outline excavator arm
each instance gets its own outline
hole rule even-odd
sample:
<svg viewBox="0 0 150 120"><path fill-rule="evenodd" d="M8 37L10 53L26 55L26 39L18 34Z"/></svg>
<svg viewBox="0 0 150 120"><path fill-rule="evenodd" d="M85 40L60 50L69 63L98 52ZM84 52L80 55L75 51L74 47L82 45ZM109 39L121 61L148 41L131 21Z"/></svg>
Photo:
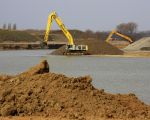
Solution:
<svg viewBox="0 0 150 120"><path fill-rule="evenodd" d="M55 11L53 12L49 15L47 24L46 31L44 39L44 43L48 44L49 32L50 34L51 27L53 20L55 20L59 27L63 32L66 37L67 37L68 41L68 45L66 47L67 50L78 51L87 51L88 50L88 46L86 45L76 45L75 46L74 41L72 36L63 23L59 17L58 17L56 12Z"/></svg>
<svg viewBox="0 0 150 120"><path fill-rule="evenodd" d="M67 29L61 20L57 15L56 12L53 12L49 15L48 19L48 23L47 24L45 38L44 39L47 44L48 41L49 33L51 29L51 26L54 19L58 25L63 32L65 36L66 36L68 40L68 44L70 45L74 45L74 41L72 36Z"/></svg>
<svg viewBox="0 0 150 120"><path fill-rule="evenodd" d="M50 32L53 19L53 14L55 13L51 13L48 18L47 27L46 25L46 30L44 38L44 43L48 44L49 35L49 31Z"/></svg>
<svg viewBox="0 0 150 120"><path fill-rule="evenodd" d="M118 32L115 30L113 30L109 35L106 40L106 42L109 42L110 41L112 36L115 34L127 40L131 43L133 42L131 38Z"/></svg>
<svg viewBox="0 0 150 120"><path fill-rule="evenodd" d="M115 30L113 30L109 35L106 40L106 42L108 42L112 39L111 38L115 32Z"/></svg>

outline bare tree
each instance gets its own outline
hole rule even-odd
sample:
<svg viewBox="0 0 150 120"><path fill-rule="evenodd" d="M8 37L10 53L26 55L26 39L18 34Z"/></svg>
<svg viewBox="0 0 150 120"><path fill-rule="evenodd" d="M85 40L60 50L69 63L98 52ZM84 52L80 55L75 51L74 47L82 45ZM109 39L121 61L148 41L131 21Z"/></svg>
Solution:
<svg viewBox="0 0 150 120"><path fill-rule="evenodd" d="M116 27L117 31L118 31L122 33L128 34L132 34L137 32L137 29L138 25L137 24L133 22L128 22L130 23L122 23L116 26L118 27Z"/></svg>
<svg viewBox="0 0 150 120"><path fill-rule="evenodd" d="M88 30L85 31L85 36L86 40L88 38L93 38L94 33L92 32L94 31L92 31L88 29Z"/></svg>
<svg viewBox="0 0 150 120"><path fill-rule="evenodd" d="M13 30L17 30L17 25L15 24L13 24Z"/></svg>
<svg viewBox="0 0 150 120"><path fill-rule="evenodd" d="M11 30L11 23L9 23L8 26L8 30Z"/></svg>
<svg viewBox="0 0 150 120"><path fill-rule="evenodd" d="M96 33L95 31L95 35L96 39L101 39L101 32L97 31Z"/></svg>
<svg viewBox="0 0 150 120"><path fill-rule="evenodd" d="M137 24L133 22L129 22L128 25L128 33L131 34L138 32L137 31L138 24L137 26Z"/></svg>
<svg viewBox="0 0 150 120"><path fill-rule="evenodd" d="M6 24L3 24L3 29L6 30Z"/></svg>
<svg viewBox="0 0 150 120"><path fill-rule="evenodd" d="M116 29L118 29L116 30L122 33L125 33L126 31L126 24L124 23L120 23L122 24L117 25Z"/></svg>

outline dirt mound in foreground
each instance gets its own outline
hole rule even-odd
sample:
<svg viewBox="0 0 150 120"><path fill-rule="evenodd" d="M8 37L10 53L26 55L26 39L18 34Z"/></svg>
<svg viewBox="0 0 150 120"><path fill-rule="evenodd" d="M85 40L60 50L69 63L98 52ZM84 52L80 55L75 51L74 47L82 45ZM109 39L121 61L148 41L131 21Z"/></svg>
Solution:
<svg viewBox="0 0 150 120"><path fill-rule="evenodd" d="M77 40L76 43L78 45L82 44L83 45L88 45L88 48L89 50L83 54L92 55L122 55L123 53L124 52L119 49L113 46L108 43L107 43L104 41L93 39L89 39L91 40ZM56 55L63 55L66 51L65 46L64 46L60 48L51 53L51 54Z"/></svg>
<svg viewBox="0 0 150 120"><path fill-rule="evenodd" d="M61 74L49 73L47 69L49 64L45 61L34 67L22 74L11 77L0 77L0 116L38 116L55 117L69 119L75 119L84 120L89 117L94 119L95 117L102 118L120 118L124 119L129 118L138 118L142 119L146 118L150 119L150 111L149 107L142 102L133 94L123 95L119 94L115 95L104 92L104 89L100 90L93 87L92 83L92 78L89 76L74 78L70 78L66 76ZM45 72L36 72L40 70ZM34 73L31 71L36 71Z"/></svg>

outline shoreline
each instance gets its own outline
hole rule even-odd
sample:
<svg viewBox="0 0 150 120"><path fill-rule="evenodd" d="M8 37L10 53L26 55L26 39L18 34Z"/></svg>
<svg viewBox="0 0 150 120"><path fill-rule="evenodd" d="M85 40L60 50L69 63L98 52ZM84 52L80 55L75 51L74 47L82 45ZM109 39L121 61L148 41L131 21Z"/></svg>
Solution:
<svg viewBox="0 0 150 120"><path fill-rule="evenodd" d="M94 57L112 57L117 58L115 57L128 58L150 58L150 51L124 51L124 54L122 55L104 55L106 54L102 55L80 55L83 56L88 56L91 57L89 56ZM56 50L54 49L42 49L37 48L33 49L0 49L0 53L2 51L13 51L11 50L16 51L22 50L20 51L33 50ZM65 55L55 55L58 56L67 56ZM79 55L72 55L75 56L81 56ZM51 55L50 53L49 55ZM72 56L71 54L70 56Z"/></svg>

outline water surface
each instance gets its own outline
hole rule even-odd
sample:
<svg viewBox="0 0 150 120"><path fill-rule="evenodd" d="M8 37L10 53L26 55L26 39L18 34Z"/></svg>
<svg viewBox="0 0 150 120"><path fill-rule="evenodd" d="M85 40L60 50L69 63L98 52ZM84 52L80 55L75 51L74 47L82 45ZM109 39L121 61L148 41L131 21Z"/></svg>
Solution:
<svg viewBox="0 0 150 120"><path fill-rule="evenodd" d="M143 101L149 104L150 104L150 59L148 58L129 58L113 57L87 56L68 56L70 57L64 56L58 56L46 55L52 51L48 50L24 50L22 51L0 51L0 73L13 74L17 74L21 72L22 72L30 67L39 63L42 59L46 59L49 63L50 67L50 71L57 73L62 73L68 76L74 76L72 77L80 76L89 75L93 78L93 82L94 86L101 89L105 89L106 92L117 93L134 93Z"/></svg>

